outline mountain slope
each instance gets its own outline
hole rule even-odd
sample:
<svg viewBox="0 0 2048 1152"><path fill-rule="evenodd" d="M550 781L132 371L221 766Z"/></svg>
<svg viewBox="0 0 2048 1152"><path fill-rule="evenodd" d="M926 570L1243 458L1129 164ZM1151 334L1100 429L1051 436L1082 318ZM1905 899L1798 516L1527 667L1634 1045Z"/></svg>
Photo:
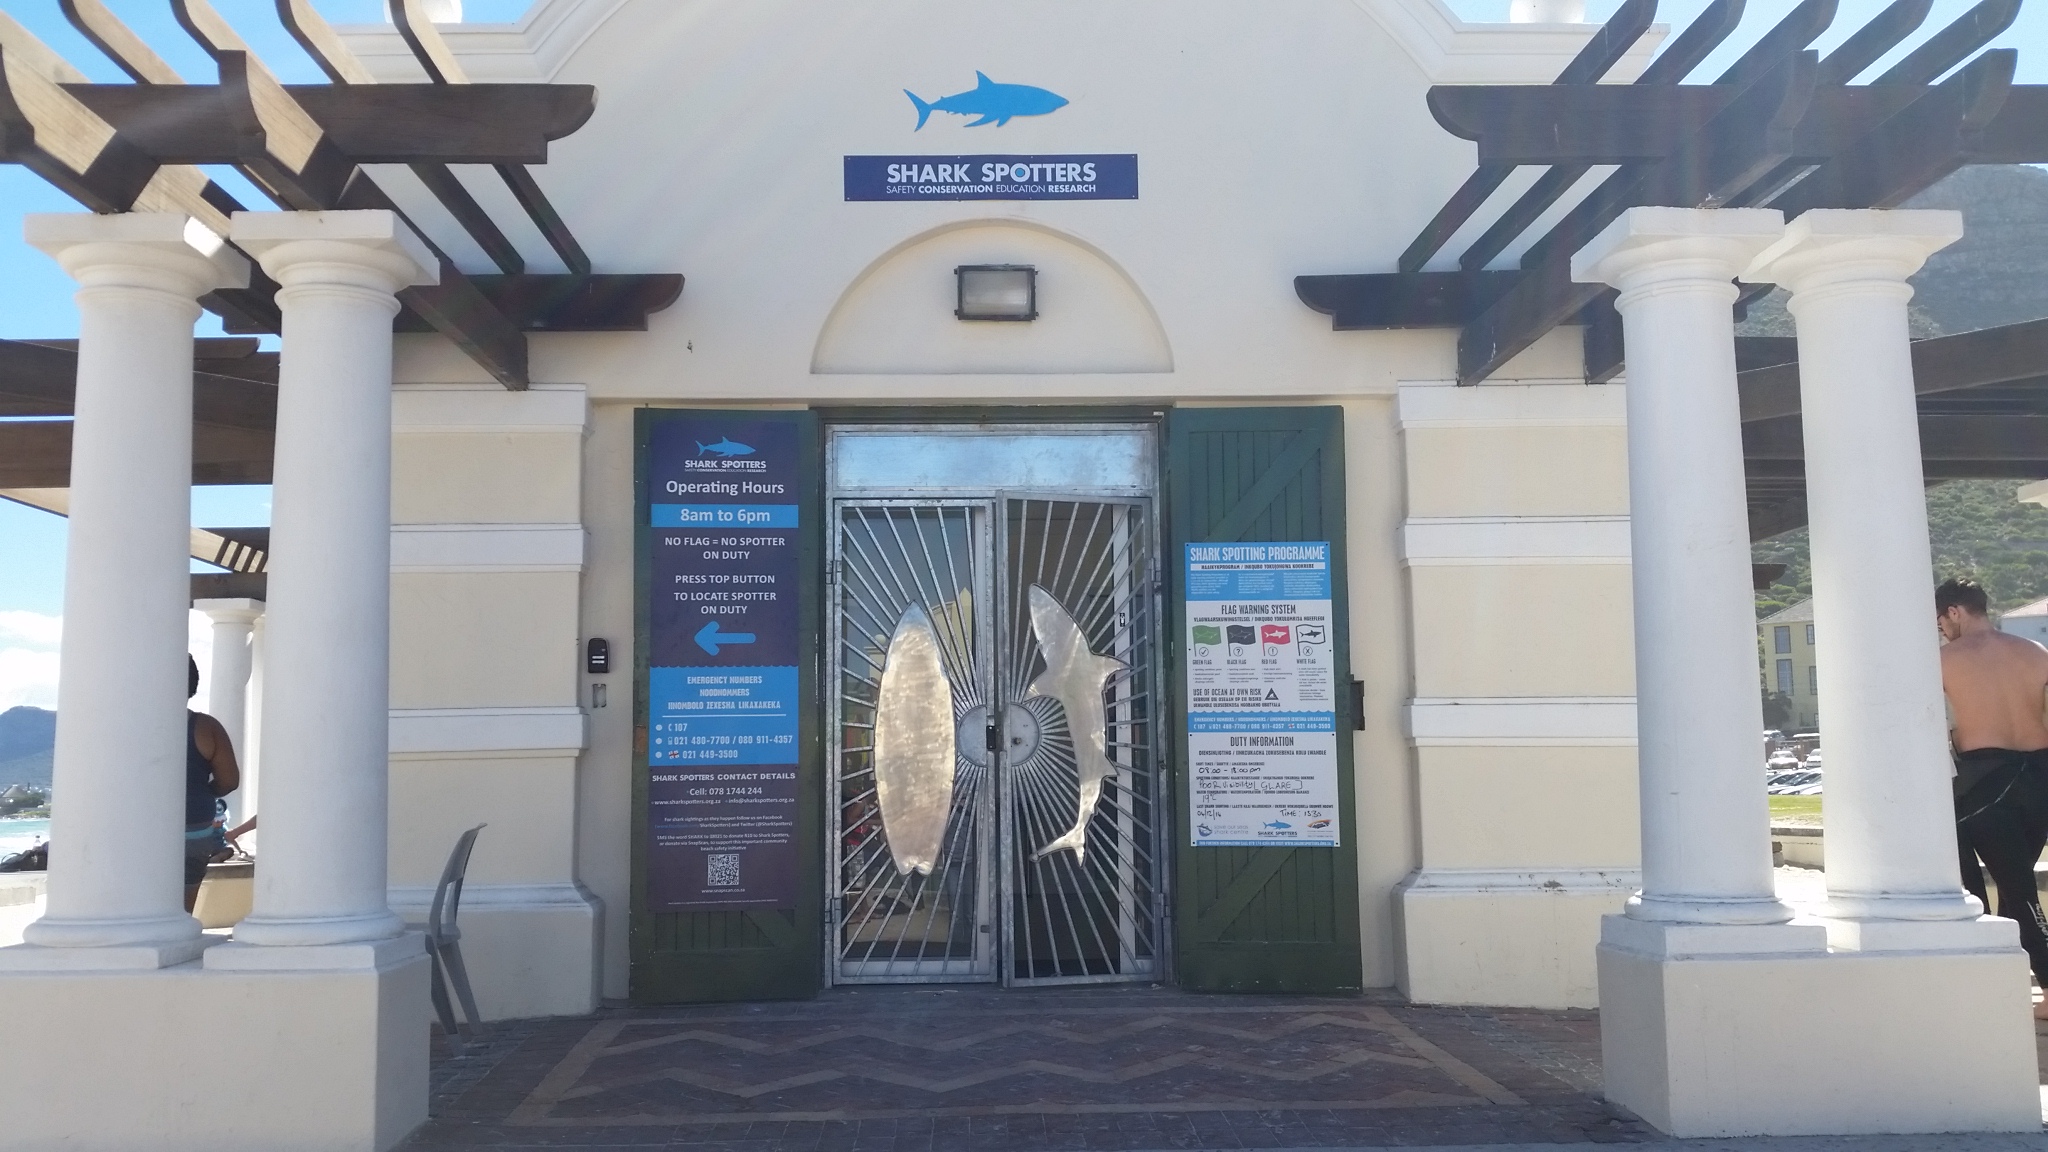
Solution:
<svg viewBox="0 0 2048 1152"><path fill-rule="evenodd" d="M53 711L27 706L17 706L0 713L0 763L53 748L54 744L55 715Z"/></svg>

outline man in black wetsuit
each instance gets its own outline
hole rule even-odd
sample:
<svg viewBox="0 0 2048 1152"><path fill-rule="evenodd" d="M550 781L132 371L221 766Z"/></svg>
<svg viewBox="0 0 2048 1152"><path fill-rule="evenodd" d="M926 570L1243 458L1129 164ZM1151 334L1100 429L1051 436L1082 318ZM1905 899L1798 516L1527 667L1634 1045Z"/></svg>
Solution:
<svg viewBox="0 0 2048 1152"><path fill-rule="evenodd" d="M1988 870L1999 891L1998 915L2016 920L2037 981L2048 990L2048 919L2044 919L2033 868L2048 841L2048 663L2048 648L1996 630L1989 621L1987 593L1973 580L1952 578L1936 590L1937 621L1946 642L1941 651L1943 686L1949 704L1956 765L1954 787L1962 877L1965 887L1982 901L1987 896L1982 871ZM2036 1018L2048 1018L2048 1001L2034 1009Z"/></svg>
<svg viewBox="0 0 2048 1152"><path fill-rule="evenodd" d="M226 846L215 825L216 799L232 792L239 786L239 770L231 741L223 726L210 715L188 711L187 724L185 825L186 829L184 868L186 912L192 912L208 865ZM200 681L196 663L188 654L188 699L195 695Z"/></svg>

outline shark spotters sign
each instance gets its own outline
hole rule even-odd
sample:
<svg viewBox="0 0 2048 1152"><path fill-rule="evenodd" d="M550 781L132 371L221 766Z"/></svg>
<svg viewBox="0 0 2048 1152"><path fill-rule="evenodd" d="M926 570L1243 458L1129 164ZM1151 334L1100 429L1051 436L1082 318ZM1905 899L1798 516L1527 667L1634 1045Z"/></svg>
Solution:
<svg viewBox="0 0 2048 1152"><path fill-rule="evenodd" d="M1134 200L1138 198L1138 167L1136 154L1076 154L1068 155L954 155L844 156L844 185L846 201L1024 200Z"/></svg>
<svg viewBox="0 0 2048 1152"><path fill-rule="evenodd" d="M798 610L799 436L787 420L717 418L692 414L665 419L650 432L646 459L649 506L647 837L645 908L651 911L791 907L796 901L801 622Z"/></svg>

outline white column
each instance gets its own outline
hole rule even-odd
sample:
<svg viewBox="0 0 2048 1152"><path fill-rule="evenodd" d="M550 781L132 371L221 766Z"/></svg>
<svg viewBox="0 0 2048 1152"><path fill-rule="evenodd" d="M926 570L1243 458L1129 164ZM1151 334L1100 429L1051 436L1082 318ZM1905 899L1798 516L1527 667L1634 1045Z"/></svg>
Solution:
<svg viewBox="0 0 2048 1152"><path fill-rule="evenodd" d="M227 731L241 772L241 786L227 798L229 802L228 827L232 827L246 818L250 770L247 712L248 695L253 669L252 635L255 622L264 612L264 602L246 598L196 599L191 607L204 614L212 621L212 644L208 683L208 711Z"/></svg>
<svg viewBox="0 0 2048 1152"><path fill-rule="evenodd" d="M23 933L32 946L0 961L5 967L156 967L186 961L200 951L198 922L182 910L182 876L193 329L200 294L246 281L247 265L207 230L176 214L29 215L24 229L29 243L52 255L79 284L80 334L69 502L69 522L47 913Z"/></svg>
<svg viewBox="0 0 2048 1152"><path fill-rule="evenodd" d="M262 722L266 658L266 629L263 616L259 615L253 623L249 647L251 670L245 700L244 730L246 743L242 751L242 781L239 816L243 821L260 813ZM239 844L252 854L260 840L260 828L245 835Z"/></svg>
<svg viewBox="0 0 2048 1152"><path fill-rule="evenodd" d="M235 928L238 944L314 946L379 941L400 935L404 924L387 905L388 669L392 322L399 288L435 281L439 262L392 212L236 213L231 235L278 283L283 326L267 603L263 733L263 853L252 914ZM266 963L245 949L216 949L209 968Z"/></svg>
<svg viewBox="0 0 2048 1152"><path fill-rule="evenodd" d="M1750 276L1789 288L1798 338L1813 576L1821 710L1827 751L1826 870L1831 913L1853 920L1972 920L1983 910L1960 886L1937 638L1931 623L1933 589L1907 311L1910 277L1931 254L1962 236L1961 217L1950 211L1818 210L1801 214L1756 262Z"/></svg>
<svg viewBox="0 0 2048 1152"><path fill-rule="evenodd" d="M1644 889L1625 909L1636 920L1699 924L1750 925L1784 923L1793 913L1775 897L1760 749L1761 717L1732 311L1735 275L1783 231L1782 216L1773 210L1634 208L1573 257L1573 279L1618 287L1625 343Z"/></svg>

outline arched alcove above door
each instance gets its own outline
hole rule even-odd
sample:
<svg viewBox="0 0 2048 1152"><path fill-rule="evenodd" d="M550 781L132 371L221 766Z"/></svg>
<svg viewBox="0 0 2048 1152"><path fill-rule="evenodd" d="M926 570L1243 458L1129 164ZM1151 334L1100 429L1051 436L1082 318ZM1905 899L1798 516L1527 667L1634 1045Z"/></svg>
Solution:
<svg viewBox="0 0 2048 1152"><path fill-rule="evenodd" d="M1021 222L986 221L958 224L913 238L877 259L844 291L825 323L814 349L812 372L822 374L1037 374L1170 372L1174 364L1166 335L1151 305L1130 277L1098 250L1065 234ZM1029 265L1037 270L1038 318L1027 322L962 321L956 318L956 266L985 264Z"/></svg>

